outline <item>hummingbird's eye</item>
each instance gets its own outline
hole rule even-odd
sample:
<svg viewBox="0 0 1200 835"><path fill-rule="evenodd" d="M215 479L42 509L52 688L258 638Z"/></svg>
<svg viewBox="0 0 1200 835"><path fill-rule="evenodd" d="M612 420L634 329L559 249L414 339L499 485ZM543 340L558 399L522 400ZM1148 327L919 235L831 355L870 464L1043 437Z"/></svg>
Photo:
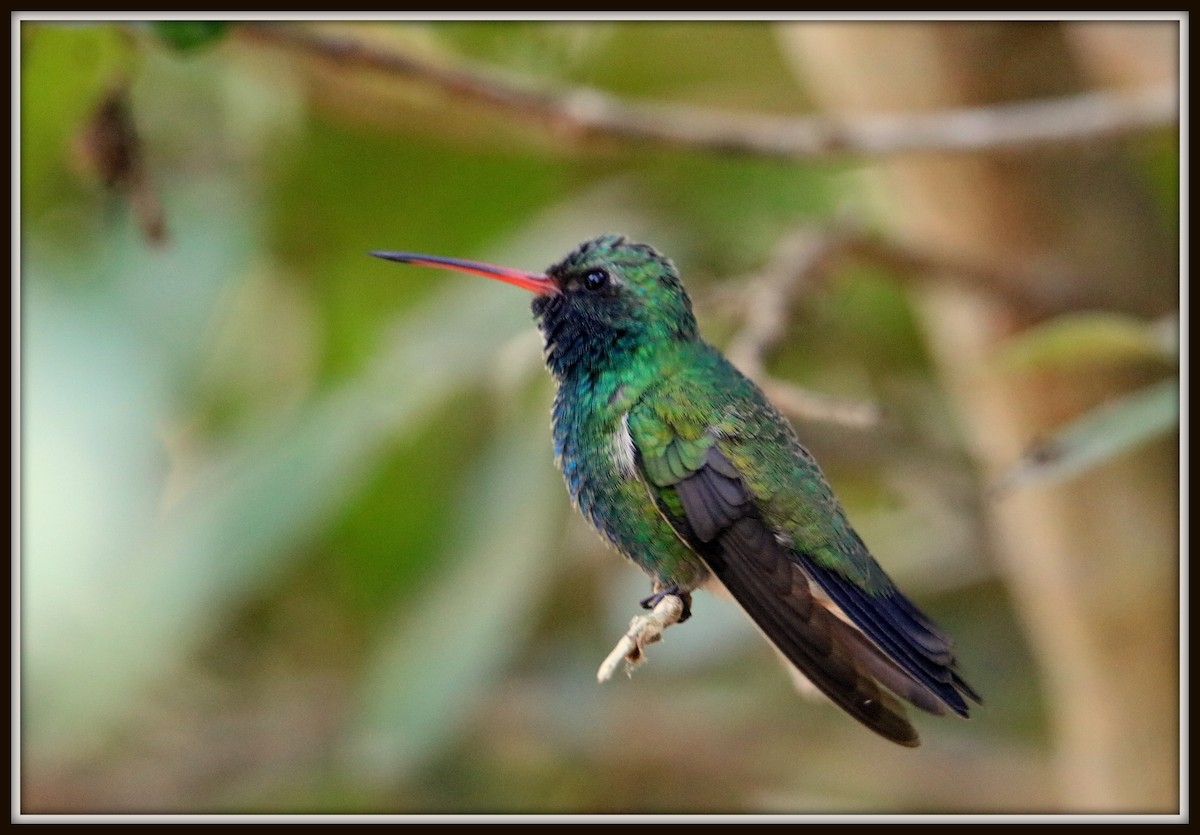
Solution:
<svg viewBox="0 0 1200 835"><path fill-rule="evenodd" d="M589 290L594 291L602 289L608 286L610 279L609 273L603 269L593 269L585 274L582 282L584 287Z"/></svg>

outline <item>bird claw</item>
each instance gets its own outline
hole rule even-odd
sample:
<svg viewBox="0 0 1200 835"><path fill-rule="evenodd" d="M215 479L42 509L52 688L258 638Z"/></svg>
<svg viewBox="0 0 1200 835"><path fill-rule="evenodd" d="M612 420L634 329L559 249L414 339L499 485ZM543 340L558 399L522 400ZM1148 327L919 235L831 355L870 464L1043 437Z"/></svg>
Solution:
<svg viewBox="0 0 1200 835"><path fill-rule="evenodd" d="M597 674L598 681L603 682L611 678L617 667L624 661L627 673L631 674L634 667L645 660L644 648L662 639L662 635L666 628L683 620L690 604L689 595L664 591L647 599L653 602L653 609L649 614L636 616L631 620L629 629L601 665Z"/></svg>
<svg viewBox="0 0 1200 835"><path fill-rule="evenodd" d="M652 610L665 598L670 596L679 598L682 603L682 610L677 622L681 623L691 618L691 593L683 592L676 584L658 591L639 602L643 609Z"/></svg>

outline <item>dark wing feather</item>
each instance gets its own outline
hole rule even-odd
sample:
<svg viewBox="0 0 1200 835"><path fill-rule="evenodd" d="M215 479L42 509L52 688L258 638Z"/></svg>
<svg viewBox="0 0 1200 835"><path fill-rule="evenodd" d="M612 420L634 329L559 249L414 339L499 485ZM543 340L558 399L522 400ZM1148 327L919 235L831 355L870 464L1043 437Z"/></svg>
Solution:
<svg viewBox="0 0 1200 835"><path fill-rule="evenodd" d="M934 692L955 712L964 717L970 713L964 696L978 703L981 697L961 678L954 665L955 660L951 642L890 581L882 592L868 593L839 573L821 566L809 555L801 553L797 556L805 569L837 605L878 645L912 676Z"/></svg>
<svg viewBox="0 0 1200 835"><path fill-rule="evenodd" d="M905 716L902 706L883 686L928 712L944 713L942 701L928 688L894 663L883 651L814 598L807 575L791 549L780 543L758 512L736 469L714 445L708 449L702 466L673 484L652 487L660 508L681 536L698 552L715 575L780 652L819 689L852 716L886 738L910 747L919 744L919 736ZM678 499L678 503L668 501L668 490Z"/></svg>

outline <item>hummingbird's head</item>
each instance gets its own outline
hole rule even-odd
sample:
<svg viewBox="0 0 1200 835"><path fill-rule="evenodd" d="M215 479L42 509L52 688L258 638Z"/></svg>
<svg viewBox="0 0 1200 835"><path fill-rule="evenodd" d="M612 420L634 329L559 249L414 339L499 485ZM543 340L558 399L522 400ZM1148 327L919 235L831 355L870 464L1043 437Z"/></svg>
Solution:
<svg viewBox="0 0 1200 835"><path fill-rule="evenodd" d="M547 364L560 379L570 373L618 366L641 352L670 342L697 339L697 327L690 300L671 261L648 245L628 241L622 236L608 234L585 242L541 275L475 261L405 252L378 251L371 254L388 260L443 268L476 274L513 284L537 294L531 308L545 340Z"/></svg>
<svg viewBox="0 0 1200 835"><path fill-rule="evenodd" d="M538 295L531 307L545 339L548 364L560 376L571 366L604 364L606 357L618 362L621 355L665 341L696 339L697 327L691 303L673 263L653 248L611 233L585 242L545 272L558 291Z"/></svg>

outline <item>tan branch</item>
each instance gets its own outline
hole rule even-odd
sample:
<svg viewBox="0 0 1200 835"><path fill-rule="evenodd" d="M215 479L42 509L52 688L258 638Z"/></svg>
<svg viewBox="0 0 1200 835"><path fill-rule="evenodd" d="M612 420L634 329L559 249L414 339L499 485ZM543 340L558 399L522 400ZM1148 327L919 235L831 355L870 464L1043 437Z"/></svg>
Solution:
<svg viewBox="0 0 1200 835"><path fill-rule="evenodd" d="M780 243L764 272L767 276L760 286L758 277L727 282L706 292L704 302L735 310L754 322L754 330L763 329L763 337L750 334L744 338L764 340L757 348L760 353L774 344L778 330L771 317L783 314L767 310L773 299L792 304L821 284L836 265L849 261L883 267L902 281L913 284L947 284L967 287L996 296L1034 321L1064 313L1096 308L1099 303L1093 292L1080 289L1089 285L1075 269L1049 263L992 265L983 260L911 245L846 222L819 230L805 229ZM750 341L730 350L732 354L756 346ZM786 295L763 298L772 294L781 282ZM1094 270L1086 277L1094 281L1098 277Z"/></svg>
<svg viewBox="0 0 1200 835"><path fill-rule="evenodd" d="M763 270L741 284L742 326L727 346L727 353L731 361L745 373L756 380L770 399L787 414L804 419L835 423L860 428L874 427L882 420L882 410L874 402L846 399L812 391L772 377L765 368L765 359L786 335L790 309L797 298L810 292L828 268L830 260L841 251L843 243L839 236L801 230L781 240Z"/></svg>
<svg viewBox="0 0 1200 835"><path fill-rule="evenodd" d="M602 663L597 674L598 682L608 681L624 661L627 672L631 674L636 665L645 661L644 648L648 645L659 641L667 628L679 622L684 610L684 601L677 595L665 595L649 614L636 616L631 620L629 629Z"/></svg>
<svg viewBox="0 0 1200 835"><path fill-rule="evenodd" d="M319 56L336 63L415 79L448 93L549 125L580 138L599 136L633 139L718 153L750 155L796 160L854 156L881 156L919 152L975 152L1095 141L1178 125L1180 96L1173 85L1128 92L1100 91L1058 98L930 112L835 118L824 116L792 117L709 109L669 104L633 104L593 88L575 87L553 92L504 78L496 68L443 65L371 43L295 24L245 23L238 28L242 36Z"/></svg>
<svg viewBox="0 0 1200 835"><path fill-rule="evenodd" d="M884 239L874 233L848 225L818 230L802 229L780 240L762 271L711 289L702 298L703 304L733 313L742 323L725 349L731 361L760 385L771 400L789 416L859 428L875 428L884 417L881 407L871 401L840 398L810 390L771 376L766 367L766 359L787 334L790 311L795 304L817 290L837 264L849 260L878 265L911 282L937 282L969 286L998 295L1015 308L1025 309L1032 319L1095 305L1092 297L1076 297L1067 289L1082 286L1077 277L1049 268L996 267L972 259L955 257Z"/></svg>
<svg viewBox="0 0 1200 835"><path fill-rule="evenodd" d="M1094 308L1100 303L1091 287L1095 282L1095 270L1091 282L1083 281L1073 268L1048 264L1013 263L997 266L977 258L965 257L914 246L862 231L845 230L837 232L842 256L883 267L915 283L959 285L996 296L1032 321L1067 312Z"/></svg>

